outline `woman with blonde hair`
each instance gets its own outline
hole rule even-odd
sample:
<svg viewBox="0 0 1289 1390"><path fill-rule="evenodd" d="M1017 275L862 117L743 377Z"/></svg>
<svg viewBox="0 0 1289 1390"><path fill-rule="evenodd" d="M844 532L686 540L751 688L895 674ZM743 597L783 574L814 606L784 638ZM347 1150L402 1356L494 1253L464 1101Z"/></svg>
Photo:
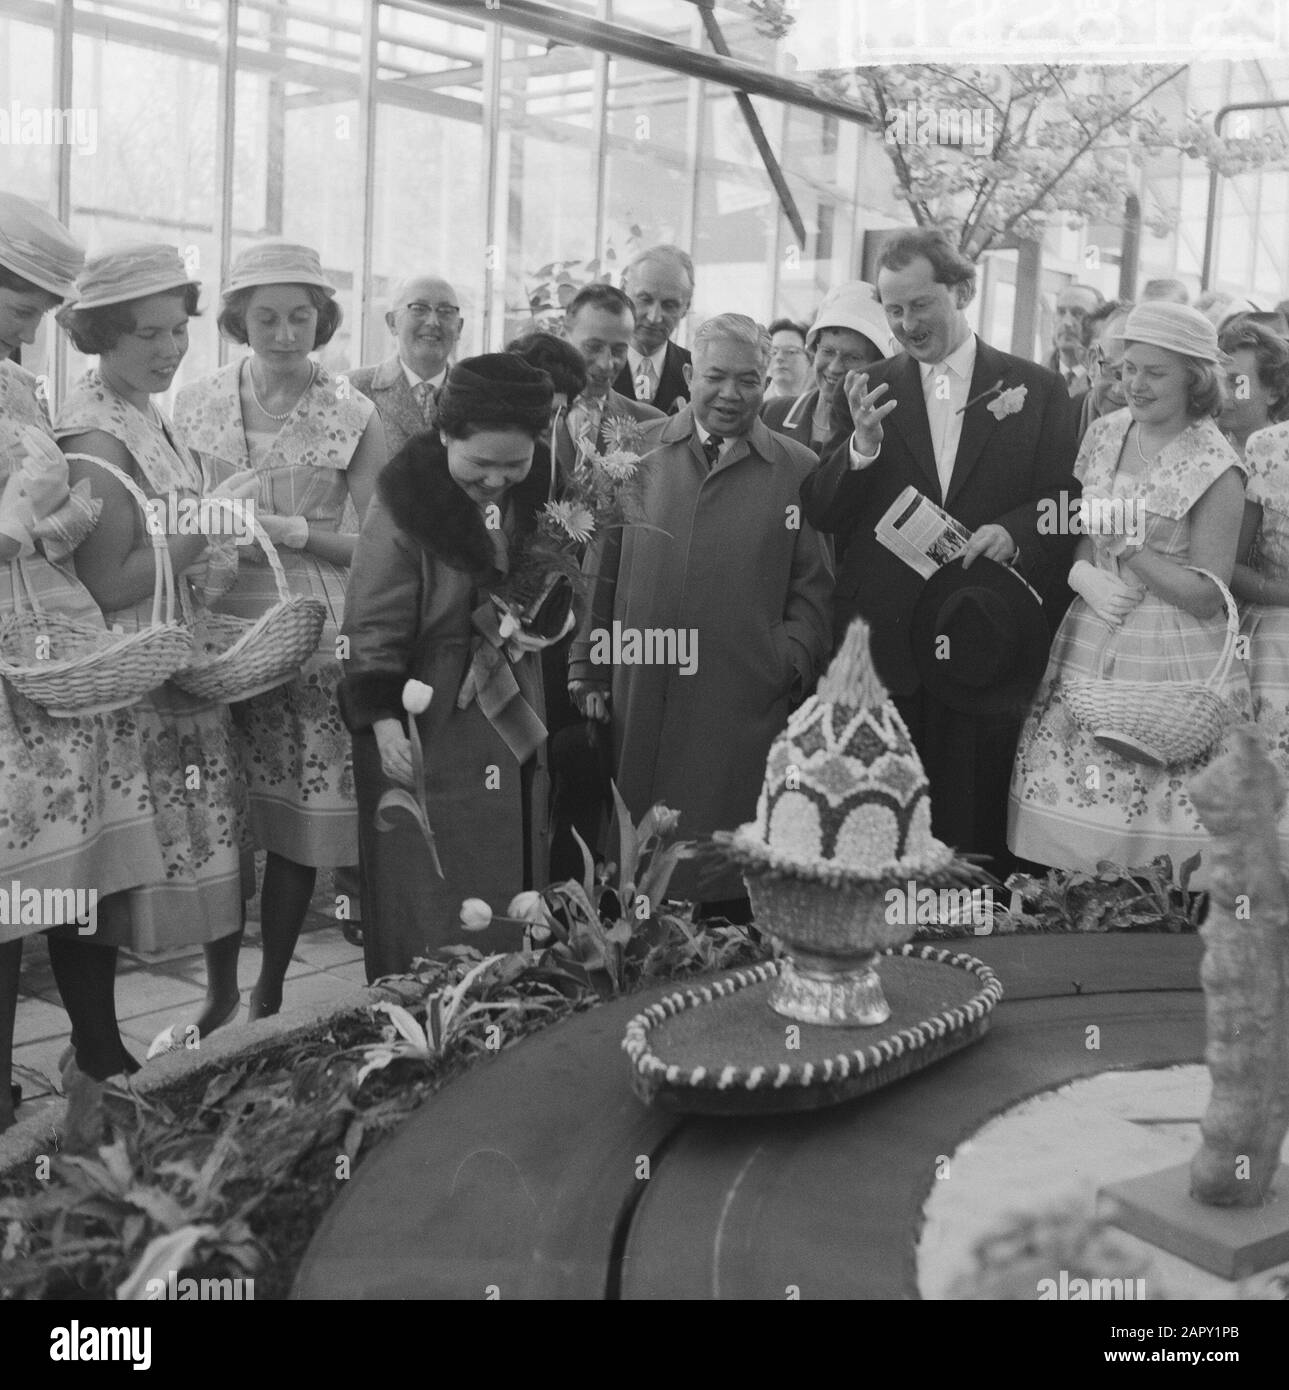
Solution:
<svg viewBox="0 0 1289 1390"><path fill-rule="evenodd" d="M1227 644L1228 618L1221 585L1231 584L1244 502L1244 465L1216 424L1224 403L1224 361L1212 323L1192 307L1153 301L1135 307L1123 328L1122 382L1128 405L1091 423L1073 469L1082 486L1089 533L1081 535L1068 581L1077 596L1056 633L1045 674L1022 732L1011 786L1008 841L1015 854L1045 865L1092 871L1102 859L1133 869L1167 853L1176 865L1209 845L1186 788L1197 771L1220 753L1222 739L1185 766L1160 765L1127 744L1087 731L1076 722L1065 694L1071 681L1103 679L1141 683L1203 682L1214 672ZM1251 710L1248 674L1236 658L1219 690L1235 719ZM1194 882L1206 881L1211 865L1204 861Z"/></svg>

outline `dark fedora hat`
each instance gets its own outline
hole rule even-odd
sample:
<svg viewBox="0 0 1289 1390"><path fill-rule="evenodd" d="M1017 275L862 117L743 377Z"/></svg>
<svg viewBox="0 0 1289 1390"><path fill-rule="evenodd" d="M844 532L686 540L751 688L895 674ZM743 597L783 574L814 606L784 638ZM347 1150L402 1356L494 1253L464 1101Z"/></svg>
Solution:
<svg viewBox="0 0 1289 1390"><path fill-rule="evenodd" d="M928 691L951 708L969 714L1023 714L1045 670L1051 633L1039 597L1017 573L991 560L978 557L966 571L957 560L943 566L925 583L913 610L910 633L913 656L921 679Z"/></svg>

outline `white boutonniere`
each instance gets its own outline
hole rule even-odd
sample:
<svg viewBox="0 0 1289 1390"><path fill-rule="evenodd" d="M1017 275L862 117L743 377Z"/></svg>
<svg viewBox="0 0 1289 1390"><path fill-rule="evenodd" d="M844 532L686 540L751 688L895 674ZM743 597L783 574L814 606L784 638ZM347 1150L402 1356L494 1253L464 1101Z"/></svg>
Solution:
<svg viewBox="0 0 1289 1390"><path fill-rule="evenodd" d="M987 401L989 410L999 420L1010 414L1018 412L1022 408L1027 392L1027 387L1023 385L1004 390L1004 379L1000 378L994 385L970 400L956 412L961 414L982 401Z"/></svg>
<svg viewBox="0 0 1289 1390"><path fill-rule="evenodd" d="M1022 408L1027 394L1027 388L1024 384L1009 389L1001 391L988 404L987 409L1000 421L1008 415L1019 412Z"/></svg>

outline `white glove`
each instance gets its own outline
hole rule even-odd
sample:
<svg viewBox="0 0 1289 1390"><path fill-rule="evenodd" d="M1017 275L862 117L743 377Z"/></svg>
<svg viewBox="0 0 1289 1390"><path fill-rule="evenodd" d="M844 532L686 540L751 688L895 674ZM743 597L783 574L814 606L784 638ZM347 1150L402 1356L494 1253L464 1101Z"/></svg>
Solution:
<svg viewBox="0 0 1289 1390"><path fill-rule="evenodd" d="M271 513L257 513L256 519L262 529L276 546L285 546L292 549L302 549L307 545L309 538L308 518L301 516L283 516Z"/></svg>
<svg viewBox="0 0 1289 1390"><path fill-rule="evenodd" d="M34 426L25 426L22 433L22 453L0 497L0 533L19 541L25 554L31 544L32 536L38 521L58 509L68 498L68 461L48 435Z"/></svg>
<svg viewBox="0 0 1289 1390"><path fill-rule="evenodd" d="M1087 561L1081 559L1073 565L1068 578L1069 585L1088 605L1096 614L1113 627L1121 625L1123 618L1140 602L1141 592L1108 572L1098 569Z"/></svg>

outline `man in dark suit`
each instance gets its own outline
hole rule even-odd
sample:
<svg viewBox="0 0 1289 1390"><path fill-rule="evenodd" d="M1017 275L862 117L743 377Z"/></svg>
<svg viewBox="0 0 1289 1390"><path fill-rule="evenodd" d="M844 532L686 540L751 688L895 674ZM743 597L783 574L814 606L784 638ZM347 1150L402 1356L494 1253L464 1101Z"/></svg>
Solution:
<svg viewBox="0 0 1289 1390"><path fill-rule="evenodd" d="M963 312L974 294L976 270L939 231L917 228L888 241L879 260L878 294L901 355L846 377L847 417L824 452L824 461L802 488L806 516L814 527L836 535L841 560L834 602L836 642L858 614L870 624L875 667L895 699L925 765L931 788L935 834L961 851L991 855L995 869L1006 870L1006 794L1023 708L973 716L948 708L921 685L910 641L910 619L924 580L873 534L880 517L909 483L952 514L973 534L961 560L966 568L981 556L1015 568L1042 596L1060 585L1070 565L1075 535L1047 534L1047 504L1078 493L1072 475L1077 417L1060 377L1038 365L988 346L972 333Z"/></svg>
<svg viewBox="0 0 1289 1390"><path fill-rule="evenodd" d="M799 396L767 399L760 409L761 418L773 430L806 445L819 455L833 432L833 401L843 393L846 374L888 357L890 332L873 286L863 281L851 281L836 287L825 298L808 333L805 346L812 354L813 384Z"/></svg>
<svg viewBox="0 0 1289 1390"><path fill-rule="evenodd" d="M1094 287L1071 282L1060 292L1056 304L1053 347L1046 366L1061 376L1072 400L1080 404L1090 385L1087 363L1087 340L1085 328L1087 318L1104 304L1104 295Z"/></svg>
<svg viewBox="0 0 1289 1390"><path fill-rule="evenodd" d="M435 403L463 325L458 296L449 283L436 277L417 275L396 285L385 321L397 344L397 352L376 366L360 367L346 374L350 385L373 401L383 424L390 458L414 435L434 426Z"/></svg>
<svg viewBox="0 0 1289 1390"><path fill-rule="evenodd" d="M567 305L564 328L567 341L581 356L585 370L585 385L555 424L551 444L557 476L569 474L580 450L605 452L616 419L643 422L664 417L662 410L619 394L611 384L625 363L636 322L633 304L623 291L603 282L585 286ZM550 737L549 763L552 786L550 880L582 877L581 852L571 833L574 827L588 845L595 847L600 837L601 811L610 799L607 744L575 708L567 694L567 663L571 637L542 653L547 687L546 721Z"/></svg>
<svg viewBox="0 0 1289 1390"><path fill-rule="evenodd" d="M654 405L660 412L673 414L689 402L690 390L683 370L691 361L691 354L670 340L690 308L694 286L694 269L691 257L677 246L659 245L643 251L625 270L623 288L634 306L635 325L627 359L618 372L613 387L623 397Z"/></svg>

